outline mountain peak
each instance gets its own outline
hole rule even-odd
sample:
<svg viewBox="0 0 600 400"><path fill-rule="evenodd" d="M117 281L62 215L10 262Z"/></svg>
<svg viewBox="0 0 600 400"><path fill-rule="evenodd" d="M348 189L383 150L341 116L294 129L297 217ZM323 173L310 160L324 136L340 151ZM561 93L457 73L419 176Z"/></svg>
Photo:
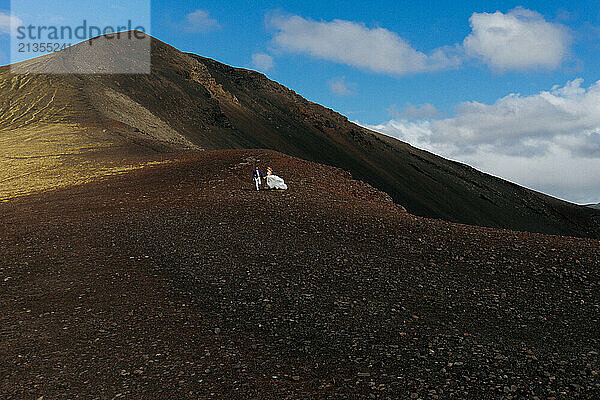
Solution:
<svg viewBox="0 0 600 400"><path fill-rule="evenodd" d="M16 74L30 73L37 74L129 74L150 73L152 48L156 46L166 47L167 45L140 31L132 30L101 35L76 44L56 52L33 59L11 65L11 71Z"/></svg>

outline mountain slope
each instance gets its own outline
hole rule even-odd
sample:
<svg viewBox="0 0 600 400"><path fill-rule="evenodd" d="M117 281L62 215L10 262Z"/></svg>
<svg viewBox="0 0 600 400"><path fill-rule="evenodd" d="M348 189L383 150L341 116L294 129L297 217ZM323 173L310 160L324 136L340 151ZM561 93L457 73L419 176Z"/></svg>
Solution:
<svg viewBox="0 0 600 400"><path fill-rule="evenodd" d="M231 67L203 57L183 53L157 40L152 39L152 75L10 75L8 68L0 69L0 135L13 146L4 147L5 157L20 151L27 157L44 156L49 136L58 149L49 154L55 162L48 168L75 168L80 174L86 171L85 163L92 159L94 171L109 171L120 164L142 164L156 156L178 151L253 148L269 148L309 160L336 166L384 191L413 214L471 224L557 234L600 237L600 213L546 196L412 147L405 143L373 132L349 122L345 117L299 96L294 92L256 72ZM85 56L89 63L121 56L118 42L100 43L94 50L78 45L68 53L58 53L34 60L38 63L63 62ZM11 164L17 169L23 165L13 159ZM26 182L12 180L17 188ZM37 173L30 168L20 173Z"/></svg>
<svg viewBox="0 0 600 400"><path fill-rule="evenodd" d="M466 399L534 398L597 399L600 387L598 288L600 247L597 240L493 230L416 217L400 210L386 196L336 169L265 150L229 150L197 153L173 162L87 184L17 199L0 205L0 397L12 399L101 398L164 399L312 399L417 398ZM289 182L289 191L254 191L248 177L255 162L270 165Z"/></svg>

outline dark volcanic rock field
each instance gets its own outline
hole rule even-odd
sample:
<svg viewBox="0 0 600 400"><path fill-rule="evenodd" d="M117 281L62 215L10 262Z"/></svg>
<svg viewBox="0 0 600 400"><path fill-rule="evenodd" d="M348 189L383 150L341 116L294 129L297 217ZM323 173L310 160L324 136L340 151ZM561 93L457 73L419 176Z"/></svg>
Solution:
<svg viewBox="0 0 600 400"><path fill-rule="evenodd" d="M72 188L12 200L0 206L0 399L77 398L197 398L272 399L347 398L591 399L600 397L600 272L600 241L487 229L420 218L408 214L381 193L338 170L267 151L212 151L163 165ZM249 175L254 164L269 166L291 186L287 192L253 191Z"/></svg>

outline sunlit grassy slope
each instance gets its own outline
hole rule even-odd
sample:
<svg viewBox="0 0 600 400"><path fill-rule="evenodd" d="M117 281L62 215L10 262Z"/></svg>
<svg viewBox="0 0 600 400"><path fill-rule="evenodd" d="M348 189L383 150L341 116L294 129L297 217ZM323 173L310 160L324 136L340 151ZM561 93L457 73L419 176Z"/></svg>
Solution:
<svg viewBox="0 0 600 400"><path fill-rule="evenodd" d="M86 134L84 129L75 125L65 124L36 124L15 129L0 131L0 200L6 200L13 197L60 187L84 183L100 177L143 167L161 161L125 160L110 156L112 144L110 140L102 140Z"/></svg>
<svg viewBox="0 0 600 400"><path fill-rule="evenodd" d="M98 105L106 95L106 89L99 86L97 91L93 79L72 75L11 74L7 66L0 69L0 201L27 194L90 181L100 177L139 168L158 162L154 156L166 145L152 137L152 128L148 128L149 134L142 132L131 126L137 122L146 126L153 126L161 132L166 132L185 145L186 141L176 137L176 133L171 133L168 126L140 106L133 113L120 104L109 115ZM162 142L167 144L170 138L163 135ZM121 96L121 104L129 100Z"/></svg>

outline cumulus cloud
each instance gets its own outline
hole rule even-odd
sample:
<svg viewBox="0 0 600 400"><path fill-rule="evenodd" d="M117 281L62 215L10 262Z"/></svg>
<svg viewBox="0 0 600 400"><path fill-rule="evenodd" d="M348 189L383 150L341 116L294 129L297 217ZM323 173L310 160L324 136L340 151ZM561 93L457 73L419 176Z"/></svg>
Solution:
<svg viewBox="0 0 600 400"><path fill-rule="evenodd" d="M438 48L429 55L416 50L405 40L395 33L383 28L370 28L360 23L336 19L332 21L315 21L298 16L273 16L268 21L268 25L276 31L272 42L279 48L291 52L307 54L314 57L341 63L381 73L402 74L436 70L455 67L460 63L459 57L454 54L455 49L451 47Z"/></svg>
<svg viewBox="0 0 600 400"><path fill-rule="evenodd" d="M254 67L260 71L264 72L268 71L274 67L274 62L273 57L265 53L256 53L252 55L252 63Z"/></svg>
<svg viewBox="0 0 600 400"><path fill-rule="evenodd" d="M560 24L547 22L542 15L536 12L522 8L516 8L505 14L499 11L492 13L474 13L469 19L472 31L464 40L463 46L467 54L480 59L491 67L500 70L539 68L556 68L561 64L568 50L571 38L566 28Z"/></svg>
<svg viewBox="0 0 600 400"><path fill-rule="evenodd" d="M557 86L548 91L543 91L537 94L523 97L518 94L511 94L490 105L474 102L465 102L458 107L456 117L433 122L433 127L437 132L434 139L438 141L460 143L462 147L476 146L484 144L493 146L498 152L504 152L521 147L527 149L530 142L538 149L548 142L556 143L561 142L563 147L571 149L581 155L586 154L575 143L582 139L589 144L600 132L600 80L587 88L582 87L583 79L576 79L561 87ZM593 156L600 157L600 151Z"/></svg>
<svg viewBox="0 0 600 400"><path fill-rule="evenodd" d="M289 16L274 15L267 19L267 25L274 30L273 43L279 49L290 52L309 55L313 57L336 62L381 73L399 75L457 68L468 58L480 59L491 68L501 71L537 68L557 68L567 56L572 37L564 25L546 21L542 15L534 11L518 7L506 13L473 13L469 20L472 30L462 43L440 47L428 53L413 48L410 43L397 34L382 27L371 28L362 23L336 19L331 21L316 21L295 15Z"/></svg>
<svg viewBox="0 0 600 400"><path fill-rule="evenodd" d="M350 88L352 85L346 82L345 77L338 77L328 81L329 90L334 94L342 96L352 95L353 91Z"/></svg>
<svg viewBox="0 0 600 400"><path fill-rule="evenodd" d="M18 26L22 25L22 21L17 16L13 16L8 13L0 11L0 35L5 34L10 34Z"/></svg>
<svg viewBox="0 0 600 400"><path fill-rule="evenodd" d="M400 111L397 110L397 106L394 104L387 110L393 117L402 119L415 120L419 120L438 117L442 115L442 112L438 110L435 106L429 103L418 105L414 105L409 103Z"/></svg>
<svg viewBox="0 0 600 400"><path fill-rule="evenodd" d="M218 21L210 16L209 12L204 10L199 9L191 13L187 14L185 18L184 29L189 32L206 32L220 28Z"/></svg>
<svg viewBox="0 0 600 400"><path fill-rule="evenodd" d="M561 86L557 86L530 96L511 94L498 100L493 104L484 104L477 102L465 102L458 106L456 114L453 118L414 121L398 118L382 124L367 127L407 142L415 146L449 158L465 162L479 169L554 195L577 202L600 202L600 176L597 172L600 167L600 80L585 88L582 79L576 79Z"/></svg>

